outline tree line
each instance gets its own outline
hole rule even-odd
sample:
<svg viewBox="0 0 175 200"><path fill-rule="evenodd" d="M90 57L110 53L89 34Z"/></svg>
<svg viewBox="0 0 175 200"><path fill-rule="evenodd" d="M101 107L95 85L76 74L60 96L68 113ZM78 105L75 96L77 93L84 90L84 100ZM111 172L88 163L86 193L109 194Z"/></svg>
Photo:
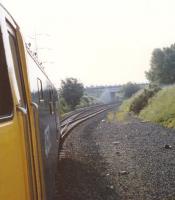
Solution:
<svg viewBox="0 0 175 200"><path fill-rule="evenodd" d="M169 47L159 48L154 49L151 56L150 67L150 68L146 73L145 71L146 77L152 85L170 84L174 84L175 82L175 44L173 44ZM67 78L66 80L62 80L61 85L60 94L62 107L67 111L68 110L74 110L76 106L80 103L80 101L84 94L84 88L83 84L79 82L76 78ZM123 93L125 98L128 98L138 91L141 87L139 85L134 83L128 82L127 84L123 85ZM88 98L84 97L84 101L88 103Z"/></svg>
<svg viewBox="0 0 175 200"><path fill-rule="evenodd" d="M173 44L169 47L166 47L162 49L158 48L154 49L154 50L152 53L151 60L151 64L150 62L151 67L149 71L145 72L147 78L151 83L162 84L171 84L175 83L175 44Z"/></svg>
<svg viewBox="0 0 175 200"><path fill-rule="evenodd" d="M151 56L150 67L150 69L149 70L145 72L146 77L150 84L156 88L159 86L157 85L163 85L174 84L175 82L175 44L173 44L169 47L159 48L154 49ZM140 89L138 85L138 84L133 83L129 82L123 86L123 91L125 99L130 97Z"/></svg>

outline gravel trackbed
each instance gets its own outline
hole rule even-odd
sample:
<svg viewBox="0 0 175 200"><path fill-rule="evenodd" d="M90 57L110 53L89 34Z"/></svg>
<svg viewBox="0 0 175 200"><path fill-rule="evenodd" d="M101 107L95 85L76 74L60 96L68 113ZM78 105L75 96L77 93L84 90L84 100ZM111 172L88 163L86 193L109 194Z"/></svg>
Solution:
<svg viewBox="0 0 175 200"><path fill-rule="evenodd" d="M170 129L166 129L158 125L147 122L141 122L140 120L132 118L126 122L107 121L105 112L83 123L74 129L66 139L63 145L63 148L60 154L56 179L56 196L55 200L175 200L175 131ZM165 148L166 144L171 145L170 148Z"/></svg>

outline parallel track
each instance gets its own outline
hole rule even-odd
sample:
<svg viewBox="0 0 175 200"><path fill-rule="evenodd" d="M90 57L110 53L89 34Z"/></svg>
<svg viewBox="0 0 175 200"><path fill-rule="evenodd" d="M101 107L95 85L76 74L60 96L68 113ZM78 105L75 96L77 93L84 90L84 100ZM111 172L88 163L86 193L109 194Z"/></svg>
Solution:
<svg viewBox="0 0 175 200"><path fill-rule="evenodd" d="M83 109L85 110L79 110L81 111L74 113L76 114L71 113L71 114L68 118L68 116L63 120L61 122L61 143L63 143L65 139L71 131L74 128L79 124L101 113L111 109L115 106L117 105L115 104L110 104L106 105L100 105L87 108Z"/></svg>
<svg viewBox="0 0 175 200"><path fill-rule="evenodd" d="M102 106L104 106L104 104L98 104L99 105L93 105L88 107L80 108L76 110L65 114L65 117L64 115L62 120L61 121L62 126L68 118L69 120L71 116L72 117L76 115L77 114L83 113L83 112L94 109L98 108ZM109 105L107 104L105 104L105 105Z"/></svg>

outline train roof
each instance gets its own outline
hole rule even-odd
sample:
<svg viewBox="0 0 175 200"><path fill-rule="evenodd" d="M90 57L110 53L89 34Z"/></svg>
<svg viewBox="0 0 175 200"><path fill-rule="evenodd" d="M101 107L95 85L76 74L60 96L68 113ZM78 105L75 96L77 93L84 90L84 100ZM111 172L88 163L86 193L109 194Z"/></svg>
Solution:
<svg viewBox="0 0 175 200"><path fill-rule="evenodd" d="M36 65L42 72L45 76L55 89L56 89L54 85L46 73L42 65L38 60L36 56L34 56L32 51L30 49L26 43L26 49L28 54L35 63Z"/></svg>
<svg viewBox="0 0 175 200"><path fill-rule="evenodd" d="M19 26L9 11L0 3L0 8L4 10L2 11L4 11L6 16L9 21L13 23L13 25L15 25L18 29L19 27Z"/></svg>

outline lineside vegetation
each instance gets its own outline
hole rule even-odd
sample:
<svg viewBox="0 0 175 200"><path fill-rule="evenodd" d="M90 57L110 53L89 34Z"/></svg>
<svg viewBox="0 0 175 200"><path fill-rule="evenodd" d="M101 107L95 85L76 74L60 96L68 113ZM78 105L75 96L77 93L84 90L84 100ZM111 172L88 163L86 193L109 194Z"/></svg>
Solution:
<svg viewBox="0 0 175 200"><path fill-rule="evenodd" d="M175 102L174 104L175 96L175 87L174 85L172 86L165 87L161 89L160 88L148 89L144 89L140 91L133 96L129 99L125 100L122 104L119 109L119 112L115 113L118 120L126 120L129 114L130 113L131 113L143 120L149 121L162 124L164 126L170 128L175 128Z"/></svg>
<svg viewBox="0 0 175 200"><path fill-rule="evenodd" d="M61 85L61 87L59 93L60 99L59 97L60 109L60 114L62 115L76 109L80 108L87 107L97 102L96 101L93 97L88 96L85 94L84 93L84 88L83 84L79 82L76 78L68 78L64 80L62 80Z"/></svg>
<svg viewBox="0 0 175 200"><path fill-rule="evenodd" d="M169 86L171 87L164 88L155 95L150 101L147 107L146 107L140 112L139 117L143 118L143 119L152 121L153 122L159 123L169 128L175 128L175 86Z"/></svg>

